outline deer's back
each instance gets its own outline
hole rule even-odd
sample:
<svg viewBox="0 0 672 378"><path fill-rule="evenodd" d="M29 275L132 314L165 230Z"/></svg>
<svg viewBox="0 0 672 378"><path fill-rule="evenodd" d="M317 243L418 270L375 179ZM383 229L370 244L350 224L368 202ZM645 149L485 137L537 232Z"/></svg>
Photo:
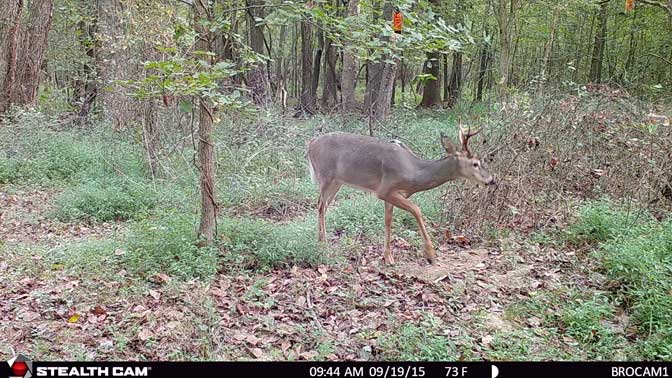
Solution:
<svg viewBox="0 0 672 378"><path fill-rule="evenodd" d="M413 155L405 148L393 143L372 137L340 132L334 132L317 137L310 142L308 153L319 180L338 180L355 187L368 190L376 191L385 176L396 176L409 171L408 166L412 164Z"/></svg>

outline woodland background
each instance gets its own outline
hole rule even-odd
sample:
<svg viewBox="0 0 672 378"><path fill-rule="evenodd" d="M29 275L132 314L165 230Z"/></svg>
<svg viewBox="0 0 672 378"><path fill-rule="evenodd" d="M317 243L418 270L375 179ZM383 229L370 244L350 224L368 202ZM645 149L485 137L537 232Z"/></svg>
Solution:
<svg viewBox="0 0 672 378"><path fill-rule="evenodd" d="M45 359L360 359L364 360L415 359L672 359L672 134L669 123L672 95L672 0L469 1L451 0L247 1L201 0L5 0L0 6L0 287L9 299L0 304L0 332L5 358L17 351ZM495 191L455 182L416 196L441 256L437 267L422 264L416 227L410 216L398 214L394 244L397 267L382 266L382 202L353 189L341 192L327 217L330 245L317 244L315 208L317 193L308 176L305 149L310 137L337 130L400 139L423 158L441 158L439 133L456 136L458 126L485 128L474 149L501 183ZM390 20L396 6L404 16L403 33L393 33Z"/></svg>

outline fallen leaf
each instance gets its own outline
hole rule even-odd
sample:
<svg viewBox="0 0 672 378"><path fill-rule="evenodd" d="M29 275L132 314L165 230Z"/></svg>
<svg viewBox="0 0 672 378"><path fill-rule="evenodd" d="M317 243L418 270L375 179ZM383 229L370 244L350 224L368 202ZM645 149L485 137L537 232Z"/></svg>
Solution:
<svg viewBox="0 0 672 378"><path fill-rule="evenodd" d="M486 347L490 345L494 339L493 336L489 335L488 335L481 337L481 342L483 346L487 346Z"/></svg>
<svg viewBox="0 0 672 378"><path fill-rule="evenodd" d="M259 348L248 348L248 349L253 356L258 359L261 359L264 355L263 350Z"/></svg>
<svg viewBox="0 0 672 378"><path fill-rule="evenodd" d="M106 314L106 310L102 307L99 305L98 305L94 307L91 312L96 315L102 315Z"/></svg>
<svg viewBox="0 0 672 378"><path fill-rule="evenodd" d="M306 360L310 360L315 358L320 354L316 351L305 351L307 352L300 353L299 356L300 357Z"/></svg>
<svg viewBox="0 0 672 378"><path fill-rule="evenodd" d="M155 275L155 281L159 283L167 283L171 281L172 280L171 277L164 273L159 273Z"/></svg>
<svg viewBox="0 0 672 378"><path fill-rule="evenodd" d="M77 313L69 317L67 321L69 322L67 323L74 323L78 322L79 319L81 315Z"/></svg>
<svg viewBox="0 0 672 378"><path fill-rule="evenodd" d="M161 295L160 292L159 292L155 290L149 290L149 295L153 297L155 300L159 300Z"/></svg>
<svg viewBox="0 0 672 378"><path fill-rule="evenodd" d="M245 340L254 346L256 346L259 342L261 340L254 335L248 335Z"/></svg>
<svg viewBox="0 0 672 378"><path fill-rule="evenodd" d="M115 249L114 254L117 256L121 256L125 254L125 251L122 249Z"/></svg>
<svg viewBox="0 0 672 378"><path fill-rule="evenodd" d="M149 329L142 327L144 328L141 328L138 334L138 336L141 341L145 341L149 339L152 335L151 331Z"/></svg>

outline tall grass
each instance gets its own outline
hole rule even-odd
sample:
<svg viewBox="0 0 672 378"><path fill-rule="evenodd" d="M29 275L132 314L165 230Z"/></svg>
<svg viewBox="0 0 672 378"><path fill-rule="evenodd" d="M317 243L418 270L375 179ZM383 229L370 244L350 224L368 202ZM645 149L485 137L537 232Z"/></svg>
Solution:
<svg viewBox="0 0 672 378"><path fill-rule="evenodd" d="M641 355L648 359L657 359L672 360L672 219L660 222L641 211L629 211L609 201L600 201L590 203L583 207L578 222L569 229L570 240L580 240L600 243L595 255L602 263L608 277L614 283L616 293L630 313L639 331L640 339L639 346Z"/></svg>

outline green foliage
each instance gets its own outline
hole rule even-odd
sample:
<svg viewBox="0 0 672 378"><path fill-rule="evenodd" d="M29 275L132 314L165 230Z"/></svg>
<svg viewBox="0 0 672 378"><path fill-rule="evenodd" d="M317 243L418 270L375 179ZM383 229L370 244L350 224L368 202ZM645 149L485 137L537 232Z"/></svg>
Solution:
<svg viewBox="0 0 672 378"><path fill-rule="evenodd" d="M136 224L131 231L127 241L128 251L125 255L125 265L128 271L142 277L150 277L156 273L164 273L170 276L187 280L197 278L207 281L212 279L219 267L218 249L211 247L197 247L196 220L193 216L186 214L167 213L158 215L153 219L142 221Z"/></svg>
<svg viewBox="0 0 672 378"><path fill-rule="evenodd" d="M0 132L0 146L3 151L0 155L0 183L32 183L43 184L82 183L97 178L108 178L112 176L131 176L140 180L145 174L145 163L140 148L129 141L105 130L97 129L94 135L71 131L53 131L48 126L54 126L54 121L40 112L20 109L15 109L8 117L7 125Z"/></svg>
<svg viewBox="0 0 672 378"><path fill-rule="evenodd" d="M63 221L83 220L96 221L105 221L138 219L146 215L148 211L156 205L158 201L157 193L148 185L143 182L139 183L117 178L115 179L99 179L85 182L67 190L56 199L56 209L55 214L57 218Z"/></svg>
<svg viewBox="0 0 672 378"><path fill-rule="evenodd" d="M611 201L606 199L591 202L580 209L579 221L570 226L566 233L566 240L574 244L585 243L594 243L603 242L619 235L623 235L633 232L632 227L643 220L649 220L652 218L647 214L639 210L634 210L630 212L624 211Z"/></svg>
<svg viewBox="0 0 672 378"><path fill-rule="evenodd" d="M327 214L327 232L335 232L338 234L342 233L348 237L355 238L359 236L365 236L374 240L380 241L383 235L384 203L371 194L364 194L362 195L357 195L347 199L341 199L331 206Z"/></svg>
<svg viewBox="0 0 672 378"><path fill-rule="evenodd" d="M287 224L277 224L261 220L256 220L224 217L219 220L219 232L222 247L226 250L226 259L234 263L263 268L282 266L288 266L293 264L314 265L333 262L333 258L326 247L317 242L316 231L316 222L314 218L309 218Z"/></svg>
<svg viewBox="0 0 672 378"><path fill-rule="evenodd" d="M661 222L656 221L645 211L628 211L622 207L607 201L597 201L588 204L580 209L580 219L568 230L569 241L600 242L596 257L600 259L608 276L617 286L617 292L638 328L642 338L638 344L639 351L646 359L672 359L672 220ZM601 307L593 303L586 306L585 312L578 314L590 318L605 315L596 310Z"/></svg>
<svg viewBox="0 0 672 378"><path fill-rule="evenodd" d="M382 353L382 359L387 360L412 361L446 361L455 360L459 357L455 346L448 338L436 333L440 327L440 320L431 315L427 315L419 324L404 324L404 325L378 340Z"/></svg>
<svg viewBox="0 0 672 378"><path fill-rule="evenodd" d="M72 274L89 274L94 276L98 274L113 274L117 272L112 269L118 269L117 265L119 258L114 252L123 247L120 242L113 240L89 240L70 244L50 250L46 255L46 260L52 270L65 270Z"/></svg>
<svg viewBox="0 0 672 378"><path fill-rule="evenodd" d="M612 355L617 339L614 331L606 322L613 317L614 308L604 296L597 295L587 300L579 298L567 304L564 308L561 318L567 329L567 333L586 346L590 359L613 359Z"/></svg>
<svg viewBox="0 0 672 378"><path fill-rule="evenodd" d="M77 141L72 134L66 133L55 134L45 132L36 134L10 156L0 156L0 182L4 183L27 182L37 182L60 181L73 179L77 175L91 167L96 163L96 154L91 146L82 141Z"/></svg>
<svg viewBox="0 0 672 378"><path fill-rule="evenodd" d="M662 223L650 223L639 225L635 231L625 235L617 235L603 244L597 254L602 260L609 277L620 284L619 291L638 326L642 335L647 335L641 345L643 357L672 360L672 219Z"/></svg>

